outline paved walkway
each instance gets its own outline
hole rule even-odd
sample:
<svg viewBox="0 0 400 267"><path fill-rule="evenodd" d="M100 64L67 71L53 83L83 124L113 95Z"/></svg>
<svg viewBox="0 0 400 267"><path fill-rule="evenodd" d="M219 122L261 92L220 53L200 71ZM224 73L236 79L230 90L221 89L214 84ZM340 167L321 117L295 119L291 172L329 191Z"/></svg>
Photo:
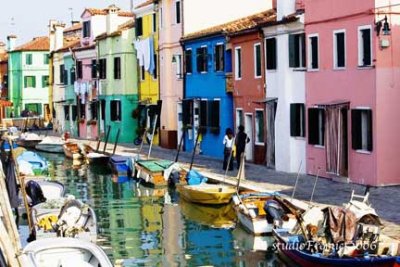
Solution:
<svg viewBox="0 0 400 267"><path fill-rule="evenodd" d="M370 202L381 218L384 224L383 233L400 240L400 186L391 186L389 187L372 187L370 190ZM263 186L271 190L275 190L288 195L292 195L297 173L284 173L269 169L264 166L246 163L245 171L247 180L263 183ZM328 179L320 178L317 183L313 201L321 204L334 205L341 205L349 200L353 189L356 194L364 194L365 186L355 184L335 182ZM222 160L220 160L201 155L195 155L194 168L220 174L224 174L222 167ZM300 175L297 187L295 194L295 198L309 202L316 177L308 175ZM154 145L150 157L163 159L174 160L176 155L176 150L164 149ZM117 154L126 155L131 155L138 152L138 148L132 144L119 144L117 148ZM180 152L179 162L184 163L190 163L192 153ZM149 146L145 145L142 150L142 154L147 154ZM236 176L237 170L227 172L229 176ZM113 147L110 143L106 150L112 152ZM95 141L91 142L95 147Z"/></svg>

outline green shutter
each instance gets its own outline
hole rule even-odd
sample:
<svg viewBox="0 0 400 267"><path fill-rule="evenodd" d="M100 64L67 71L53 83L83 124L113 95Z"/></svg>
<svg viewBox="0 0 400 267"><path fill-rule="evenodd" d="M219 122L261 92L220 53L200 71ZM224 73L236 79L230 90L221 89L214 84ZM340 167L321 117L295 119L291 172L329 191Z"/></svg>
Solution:
<svg viewBox="0 0 400 267"><path fill-rule="evenodd" d="M289 53L289 67L295 67L295 35L289 35L288 47Z"/></svg>

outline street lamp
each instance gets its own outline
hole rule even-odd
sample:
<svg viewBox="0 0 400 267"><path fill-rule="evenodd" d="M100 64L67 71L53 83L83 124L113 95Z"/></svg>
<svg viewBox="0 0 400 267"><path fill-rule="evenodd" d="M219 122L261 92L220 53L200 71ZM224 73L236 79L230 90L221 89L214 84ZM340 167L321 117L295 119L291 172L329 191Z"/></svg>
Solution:
<svg viewBox="0 0 400 267"><path fill-rule="evenodd" d="M389 24L387 20L387 17L386 14L384 18L380 20L375 23L376 27L377 35L378 37L380 34L381 29L382 29L383 35L390 35L391 33L390 25Z"/></svg>

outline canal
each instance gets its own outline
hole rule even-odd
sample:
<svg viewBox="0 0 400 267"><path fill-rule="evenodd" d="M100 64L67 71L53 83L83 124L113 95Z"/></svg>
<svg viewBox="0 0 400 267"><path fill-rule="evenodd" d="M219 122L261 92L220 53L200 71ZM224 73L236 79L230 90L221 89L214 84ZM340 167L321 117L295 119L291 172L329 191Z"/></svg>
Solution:
<svg viewBox="0 0 400 267"><path fill-rule="evenodd" d="M71 161L60 155L41 153L50 163L49 174L50 178L59 181L65 185L67 194L71 194L94 208L97 216L99 232L98 243L105 251L114 263L117 259L123 259L126 266L274 266L286 266L274 252L265 252L266 247L272 245L272 237L255 237L236 226L235 214L230 206L224 206L216 208L192 204L179 199L179 195L170 189L154 189L138 185L133 181L118 181L118 177L113 177L107 167L97 168L83 166L77 167L73 166Z"/></svg>

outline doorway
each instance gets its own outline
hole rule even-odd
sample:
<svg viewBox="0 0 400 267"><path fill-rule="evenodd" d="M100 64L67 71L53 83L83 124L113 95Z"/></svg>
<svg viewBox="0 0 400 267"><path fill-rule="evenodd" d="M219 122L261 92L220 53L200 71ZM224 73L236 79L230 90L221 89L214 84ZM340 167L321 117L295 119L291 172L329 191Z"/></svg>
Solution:
<svg viewBox="0 0 400 267"><path fill-rule="evenodd" d="M245 152L245 156L247 161L253 161L253 149L254 145L253 125L253 115L250 113L246 113L245 116L245 123L244 128L245 126L245 131L247 135L250 139L250 141L246 146Z"/></svg>

